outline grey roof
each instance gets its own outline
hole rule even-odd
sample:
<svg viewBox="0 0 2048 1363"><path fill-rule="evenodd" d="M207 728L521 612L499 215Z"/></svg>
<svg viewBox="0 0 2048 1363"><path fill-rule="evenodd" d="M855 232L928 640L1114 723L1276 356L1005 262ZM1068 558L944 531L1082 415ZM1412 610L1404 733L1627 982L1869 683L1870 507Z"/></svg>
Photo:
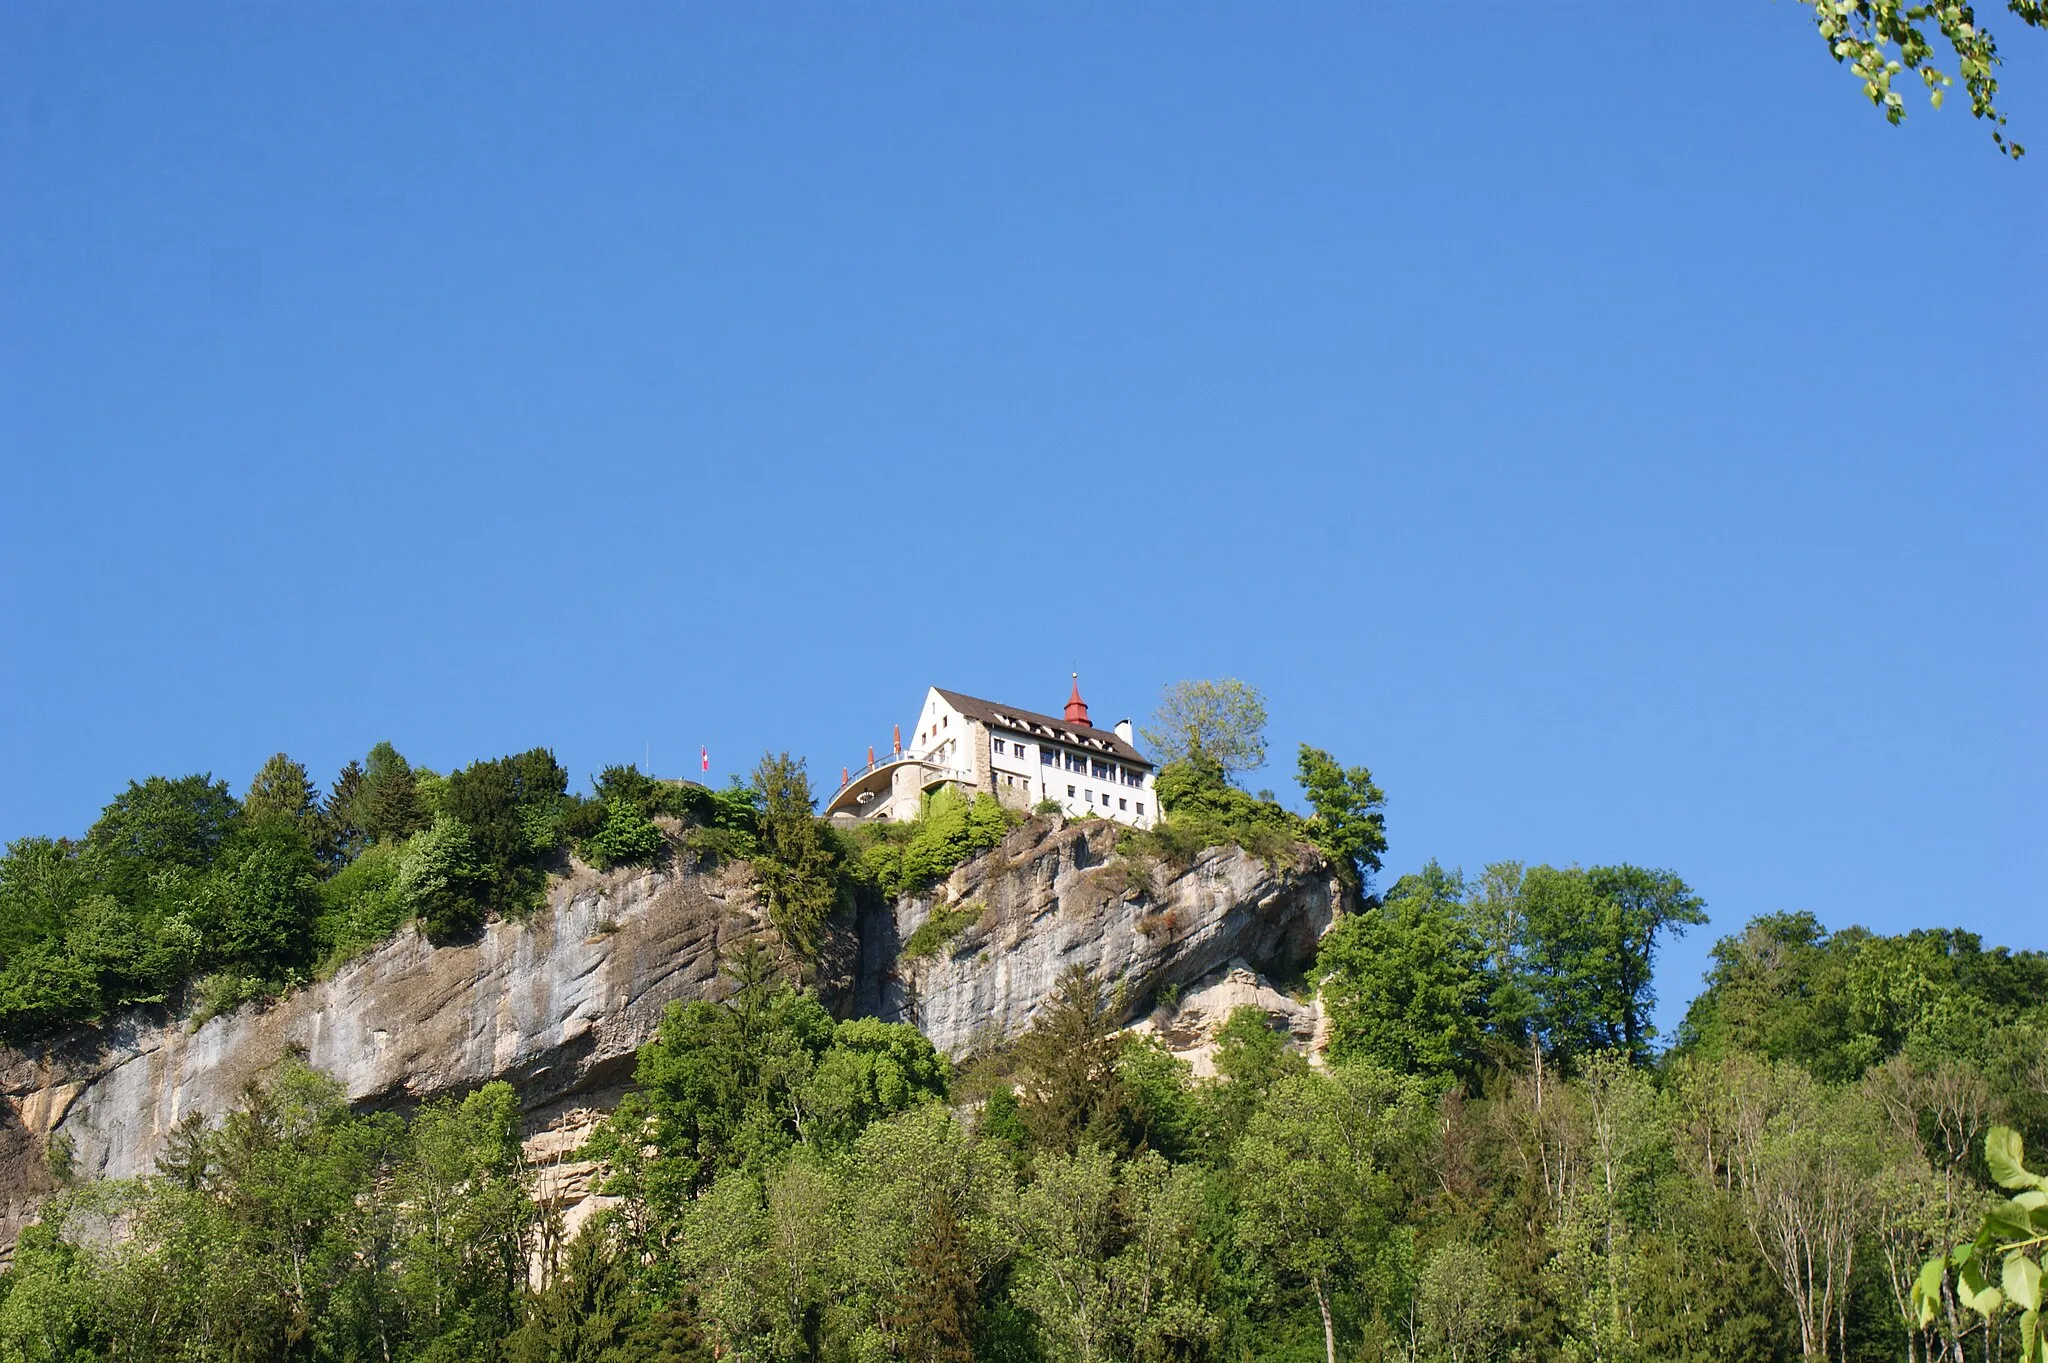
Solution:
<svg viewBox="0 0 2048 1363"><path fill-rule="evenodd" d="M1103 751L1129 764L1150 768L1155 765L1113 731L1070 723L1066 720L938 688L934 688L952 707L970 719L1040 738L1049 738L1079 747Z"/></svg>

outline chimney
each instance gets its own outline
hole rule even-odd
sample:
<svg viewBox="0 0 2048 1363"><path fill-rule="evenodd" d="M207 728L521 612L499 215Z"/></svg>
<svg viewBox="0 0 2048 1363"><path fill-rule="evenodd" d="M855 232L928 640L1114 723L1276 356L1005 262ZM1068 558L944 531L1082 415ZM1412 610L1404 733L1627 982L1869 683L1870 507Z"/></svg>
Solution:
<svg viewBox="0 0 2048 1363"><path fill-rule="evenodd" d="M1064 718L1067 723L1091 727L1087 706L1081 695L1078 685L1078 673L1075 672L1072 690L1065 708Z"/></svg>
<svg viewBox="0 0 2048 1363"><path fill-rule="evenodd" d="M1118 721L1114 727L1114 731L1123 742L1134 746L1134 731L1132 722L1128 717Z"/></svg>

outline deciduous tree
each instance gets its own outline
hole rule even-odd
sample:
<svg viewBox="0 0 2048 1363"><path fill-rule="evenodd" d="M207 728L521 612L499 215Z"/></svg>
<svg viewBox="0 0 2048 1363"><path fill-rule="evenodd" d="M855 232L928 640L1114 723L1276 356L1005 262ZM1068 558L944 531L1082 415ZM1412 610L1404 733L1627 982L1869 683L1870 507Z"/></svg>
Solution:
<svg viewBox="0 0 2048 1363"><path fill-rule="evenodd" d="M1233 780L1265 765L1267 713L1263 697L1256 688L1234 679L1179 681L1165 687L1151 723L1141 734L1161 765L1202 756L1215 763L1227 779Z"/></svg>

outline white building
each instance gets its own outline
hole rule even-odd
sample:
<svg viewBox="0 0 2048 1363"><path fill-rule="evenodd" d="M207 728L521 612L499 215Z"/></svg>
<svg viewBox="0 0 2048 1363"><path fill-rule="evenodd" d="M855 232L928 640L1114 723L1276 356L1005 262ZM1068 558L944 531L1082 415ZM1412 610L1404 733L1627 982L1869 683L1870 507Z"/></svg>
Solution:
<svg viewBox="0 0 2048 1363"><path fill-rule="evenodd" d="M1054 800L1068 816L1090 814L1143 828L1157 821L1153 764L1134 748L1131 722L1126 718L1107 730L1093 728L1076 679L1062 719L935 688L928 690L912 739L906 744L898 726L892 752L878 758L871 748L865 768L842 771L842 782L826 804L825 813L836 818L909 820L917 816L922 796L950 783L968 794L990 793L1017 810Z"/></svg>

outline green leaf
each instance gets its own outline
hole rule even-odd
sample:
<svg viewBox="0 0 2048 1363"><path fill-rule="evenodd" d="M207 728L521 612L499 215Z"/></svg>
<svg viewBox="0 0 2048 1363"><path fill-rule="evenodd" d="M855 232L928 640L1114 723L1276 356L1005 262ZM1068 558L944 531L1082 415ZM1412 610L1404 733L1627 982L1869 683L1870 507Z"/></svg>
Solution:
<svg viewBox="0 0 2048 1363"><path fill-rule="evenodd" d="M1957 1297L1965 1307L1987 1317L1995 1313L2004 1303L2002 1290L1989 1284L1980 1264L1974 1258L1963 1264L1957 1276Z"/></svg>
<svg viewBox="0 0 2048 1363"><path fill-rule="evenodd" d="M2041 1178L2028 1172L2023 1165L2023 1148L2021 1138L2014 1129L1995 1125L1987 1135L1985 1150L1988 1166L1994 1180L2002 1187L2010 1189L2027 1189L2041 1186Z"/></svg>
<svg viewBox="0 0 2048 1363"><path fill-rule="evenodd" d="M2007 1243L2031 1238L2030 1217L2027 1209L2015 1199L1996 1205L1987 1212L1980 1237L1989 1236L1993 1241Z"/></svg>
<svg viewBox="0 0 2048 1363"><path fill-rule="evenodd" d="M1938 1257L1926 1261L1922 1268L1912 1288L1912 1296L1919 1308L1919 1323L1923 1328L1934 1320L1947 1268L1945 1257Z"/></svg>
<svg viewBox="0 0 2048 1363"><path fill-rule="evenodd" d="M2028 1312L2038 1312L2041 1304L2041 1268L2022 1253L2014 1252L2005 1256L2002 1277L2003 1288L2007 1298Z"/></svg>
<svg viewBox="0 0 2048 1363"><path fill-rule="evenodd" d="M2040 1338L2038 1310L2029 1310L2021 1317L2022 1363L2036 1363L2039 1358L2048 1357L2048 1341Z"/></svg>

